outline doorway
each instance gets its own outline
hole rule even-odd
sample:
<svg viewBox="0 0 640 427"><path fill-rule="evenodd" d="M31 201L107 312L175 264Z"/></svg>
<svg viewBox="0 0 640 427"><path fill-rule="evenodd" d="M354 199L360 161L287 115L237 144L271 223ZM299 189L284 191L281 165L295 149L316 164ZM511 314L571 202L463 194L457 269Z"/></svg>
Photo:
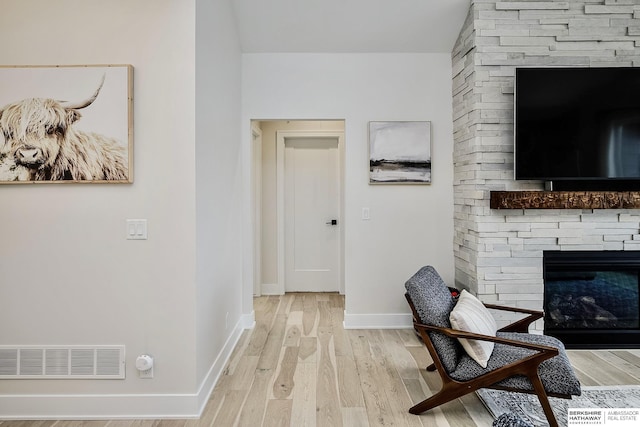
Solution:
<svg viewBox="0 0 640 427"><path fill-rule="evenodd" d="M262 205L253 219L260 222L261 235L255 238L257 271L261 273L255 294L280 295L286 292L344 292L343 256L344 252L343 196L344 158L344 121L294 121L270 121L252 121L252 128L259 128L262 134L261 160L260 164ZM254 149L254 157L258 151Z"/></svg>

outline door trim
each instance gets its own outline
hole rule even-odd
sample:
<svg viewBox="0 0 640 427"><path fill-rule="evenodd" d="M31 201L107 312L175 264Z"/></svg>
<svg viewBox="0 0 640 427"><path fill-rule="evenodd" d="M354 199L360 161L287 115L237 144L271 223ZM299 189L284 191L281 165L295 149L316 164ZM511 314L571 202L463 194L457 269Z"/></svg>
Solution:
<svg viewBox="0 0 640 427"><path fill-rule="evenodd" d="M252 121L251 133L252 135L252 156L253 164L251 181L253 198L253 229L254 243L253 252L254 258L253 281L253 292L254 296L260 296L262 293L262 261L261 257L262 251L262 132L257 123Z"/></svg>
<svg viewBox="0 0 640 427"><path fill-rule="evenodd" d="M298 131L276 131L276 174L277 202L277 257L278 261L277 272L278 279L277 288L277 293L281 295L285 293L285 216L284 212L285 208L284 192L285 188L284 169L284 158L285 142L286 138L338 138L339 181L339 193L341 225L340 230L340 252L338 270L339 283L338 286L341 294L344 294L343 266L344 242L344 193L343 189L344 173L344 132L340 131L326 131L322 130L314 131Z"/></svg>

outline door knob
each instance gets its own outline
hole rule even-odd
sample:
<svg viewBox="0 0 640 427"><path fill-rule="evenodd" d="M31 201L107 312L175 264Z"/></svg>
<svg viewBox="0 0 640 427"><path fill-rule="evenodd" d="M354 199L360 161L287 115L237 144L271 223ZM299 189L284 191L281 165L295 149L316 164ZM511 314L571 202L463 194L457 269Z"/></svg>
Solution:
<svg viewBox="0 0 640 427"><path fill-rule="evenodd" d="M337 225L338 222L337 219L333 219L331 220L326 222L326 225Z"/></svg>

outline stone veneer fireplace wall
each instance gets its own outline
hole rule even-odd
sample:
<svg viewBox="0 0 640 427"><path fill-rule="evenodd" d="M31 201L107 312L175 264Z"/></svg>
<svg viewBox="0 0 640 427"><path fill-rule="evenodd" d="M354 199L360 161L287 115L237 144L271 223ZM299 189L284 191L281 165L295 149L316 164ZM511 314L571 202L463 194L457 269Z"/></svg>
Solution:
<svg viewBox="0 0 640 427"><path fill-rule="evenodd" d="M485 301L541 310L543 302L542 254L546 250L640 250L640 210L491 210L489 206L490 190L541 190L544 183L537 181L513 181L513 95L514 69L520 66L580 66L585 67L640 66L640 7L634 0L518 1L473 0L469 13L452 54L453 75L454 147L454 249L457 286L469 289ZM540 320L534 328L543 330Z"/></svg>

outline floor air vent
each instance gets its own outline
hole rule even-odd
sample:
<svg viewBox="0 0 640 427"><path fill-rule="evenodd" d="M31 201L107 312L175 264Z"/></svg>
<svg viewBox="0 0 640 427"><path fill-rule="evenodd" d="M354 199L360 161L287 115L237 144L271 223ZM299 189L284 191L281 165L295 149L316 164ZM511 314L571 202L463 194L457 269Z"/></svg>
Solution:
<svg viewBox="0 0 640 427"><path fill-rule="evenodd" d="M125 346L119 346L0 346L0 379L125 379Z"/></svg>

